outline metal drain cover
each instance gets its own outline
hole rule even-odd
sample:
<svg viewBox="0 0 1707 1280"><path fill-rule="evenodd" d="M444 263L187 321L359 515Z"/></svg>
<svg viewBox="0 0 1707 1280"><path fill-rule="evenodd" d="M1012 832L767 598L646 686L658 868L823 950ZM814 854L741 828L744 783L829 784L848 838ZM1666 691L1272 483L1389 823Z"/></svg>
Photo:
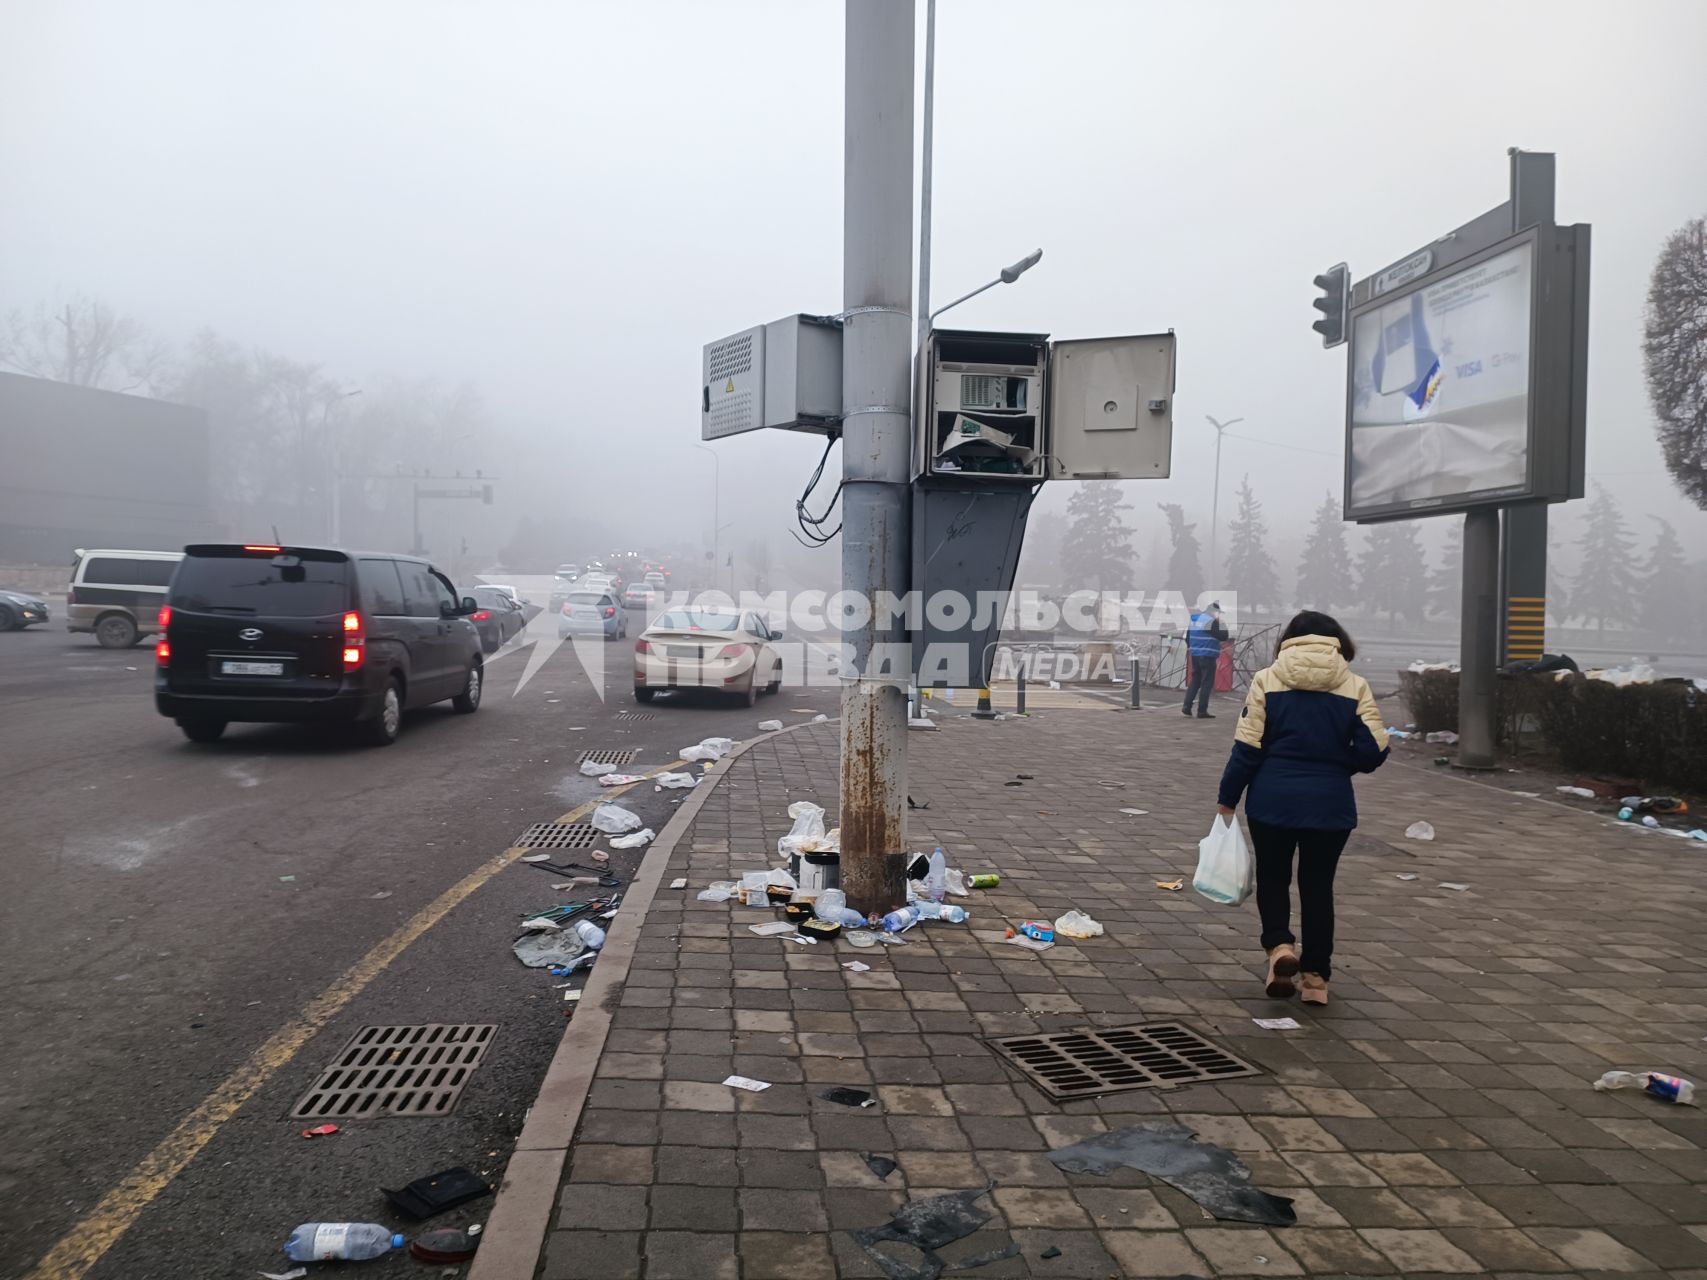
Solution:
<svg viewBox="0 0 1707 1280"><path fill-rule="evenodd" d="M587 823L535 823L514 840L511 847L534 849L579 849L592 848L597 842L601 833Z"/></svg>
<svg viewBox="0 0 1707 1280"><path fill-rule="evenodd" d="M615 765L626 765L632 762L638 753L636 749L622 749L614 750L602 749L583 751L578 758L579 763L605 763Z"/></svg>
<svg viewBox="0 0 1707 1280"><path fill-rule="evenodd" d="M495 1024L428 1024L397 1026L371 1026L362 1028L289 1112L290 1119L322 1118L353 1119L386 1116L443 1116L453 1111L497 1029Z"/></svg>
<svg viewBox="0 0 1707 1280"><path fill-rule="evenodd" d="M1260 1071L1179 1024L1159 1023L1109 1029L1086 1028L1078 1031L993 1038L987 1041L1051 1098L1067 1099L1107 1093L1252 1076Z"/></svg>
<svg viewBox="0 0 1707 1280"><path fill-rule="evenodd" d="M624 723L633 723L653 720L657 718L656 713L650 712L625 711L618 714L617 721Z"/></svg>

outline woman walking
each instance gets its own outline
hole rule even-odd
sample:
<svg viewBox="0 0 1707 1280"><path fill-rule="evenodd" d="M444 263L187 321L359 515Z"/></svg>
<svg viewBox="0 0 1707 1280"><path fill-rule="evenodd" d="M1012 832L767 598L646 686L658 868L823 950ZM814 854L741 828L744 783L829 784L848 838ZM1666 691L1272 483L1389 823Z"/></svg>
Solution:
<svg viewBox="0 0 1707 1280"><path fill-rule="evenodd" d="M1254 849L1262 945L1268 956L1267 995L1283 999L1294 994L1296 979L1306 1003L1327 1005L1334 936L1333 884L1338 861L1357 819L1351 775L1374 771L1388 756L1388 738L1367 681L1348 670L1356 645L1338 622L1324 613L1307 610L1296 615L1283 631L1274 663L1255 675L1237 726L1234 746L1220 782L1217 811L1230 818L1243 795ZM1304 950L1300 957L1290 925L1290 888L1296 856Z"/></svg>

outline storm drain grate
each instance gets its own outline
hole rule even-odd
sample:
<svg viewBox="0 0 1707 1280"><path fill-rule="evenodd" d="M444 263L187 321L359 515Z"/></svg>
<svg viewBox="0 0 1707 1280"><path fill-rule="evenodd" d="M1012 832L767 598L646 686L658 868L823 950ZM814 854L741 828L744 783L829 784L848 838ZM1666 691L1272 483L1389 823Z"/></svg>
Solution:
<svg viewBox="0 0 1707 1280"><path fill-rule="evenodd" d="M614 765L626 765L632 762L638 753L636 749L623 749L617 750L601 749L582 752L578 758L578 763L604 763Z"/></svg>
<svg viewBox="0 0 1707 1280"><path fill-rule="evenodd" d="M594 847L600 836L599 831L586 823L534 823L514 841L512 847L534 849L582 849Z"/></svg>
<svg viewBox="0 0 1707 1280"><path fill-rule="evenodd" d="M290 1119L331 1118L341 1120L389 1116L430 1117L452 1113L497 1030L494 1024L424 1024L396 1026L363 1027L290 1111Z"/></svg>
<svg viewBox="0 0 1707 1280"><path fill-rule="evenodd" d="M1259 1071L1180 1024L1162 1023L1115 1028L993 1038L986 1041L1052 1098L1064 1099L1122 1091L1253 1076Z"/></svg>
<svg viewBox="0 0 1707 1280"><path fill-rule="evenodd" d="M657 718L657 713L651 712L624 711L618 714L617 721L624 723L633 723L653 720Z"/></svg>

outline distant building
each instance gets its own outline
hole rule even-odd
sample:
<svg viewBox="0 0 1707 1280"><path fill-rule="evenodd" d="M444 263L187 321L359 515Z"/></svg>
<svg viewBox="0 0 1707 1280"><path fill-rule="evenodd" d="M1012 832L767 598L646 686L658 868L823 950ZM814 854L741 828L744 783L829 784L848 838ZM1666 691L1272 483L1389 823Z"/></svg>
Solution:
<svg viewBox="0 0 1707 1280"><path fill-rule="evenodd" d="M203 411L183 405L0 372L0 564L69 564L77 546L175 550L188 542L221 537L212 509L208 418Z"/></svg>

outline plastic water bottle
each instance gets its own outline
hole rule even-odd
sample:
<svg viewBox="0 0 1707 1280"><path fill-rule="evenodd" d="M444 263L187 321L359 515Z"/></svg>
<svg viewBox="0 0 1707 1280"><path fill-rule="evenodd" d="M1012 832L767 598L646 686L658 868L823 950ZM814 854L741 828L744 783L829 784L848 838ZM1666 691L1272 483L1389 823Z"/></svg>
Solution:
<svg viewBox="0 0 1707 1280"><path fill-rule="evenodd" d="M605 944L606 934L602 928L588 920L583 920L576 923L574 927L575 933L589 950L598 950Z"/></svg>
<svg viewBox="0 0 1707 1280"><path fill-rule="evenodd" d="M1694 1104L1695 1089L1692 1083L1679 1077L1653 1072L1638 1073L1614 1071L1604 1074L1594 1085L1595 1090L1612 1090L1630 1088L1640 1089L1656 1097L1679 1104Z"/></svg>
<svg viewBox="0 0 1707 1280"><path fill-rule="evenodd" d="M917 904L910 904L887 913L881 920L881 926L884 931L892 933L900 933L916 924L922 917L921 905Z"/></svg>
<svg viewBox="0 0 1707 1280"><path fill-rule="evenodd" d="M844 928L855 929L866 927L869 923L865 917L847 906L845 893L839 889L828 889L821 892L815 901L813 914L819 920L839 924Z"/></svg>
<svg viewBox="0 0 1707 1280"><path fill-rule="evenodd" d="M1618 810L1618 819L1625 821L1629 821L1633 819L1634 815L1634 808L1628 804L1626 804Z"/></svg>
<svg viewBox="0 0 1707 1280"><path fill-rule="evenodd" d="M945 899L947 891L947 869L945 856L941 847L937 847L930 858L928 871L925 879L926 897L929 901L939 903Z"/></svg>
<svg viewBox="0 0 1707 1280"><path fill-rule="evenodd" d="M916 910L921 918L927 920L937 920L953 923L964 923L969 917L965 909L955 904L928 901L912 904L912 909Z"/></svg>
<svg viewBox="0 0 1707 1280"><path fill-rule="evenodd" d="M380 1257L393 1249L402 1248L406 1242L405 1236L392 1233L387 1227L370 1223L305 1223L296 1228L283 1248L288 1258L293 1261L366 1260Z"/></svg>

